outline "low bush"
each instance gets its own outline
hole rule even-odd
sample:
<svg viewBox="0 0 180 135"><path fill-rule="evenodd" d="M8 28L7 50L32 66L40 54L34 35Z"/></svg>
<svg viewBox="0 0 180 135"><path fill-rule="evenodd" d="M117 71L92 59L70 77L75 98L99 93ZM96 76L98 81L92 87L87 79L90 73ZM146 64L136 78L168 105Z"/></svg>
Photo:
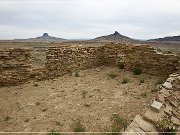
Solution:
<svg viewBox="0 0 180 135"><path fill-rule="evenodd" d="M176 128L171 121L172 120L170 120L166 118L165 119L158 121L156 124L157 129L161 132L166 132L162 134L169 135L176 135L176 130L177 132Z"/></svg>
<svg viewBox="0 0 180 135"><path fill-rule="evenodd" d="M124 69L124 63L120 62L118 62L117 67L118 65L119 69Z"/></svg>
<svg viewBox="0 0 180 135"><path fill-rule="evenodd" d="M113 71L111 71L108 75L109 77L113 79L117 77L119 75Z"/></svg>
<svg viewBox="0 0 180 135"><path fill-rule="evenodd" d="M139 75L143 72L142 71L139 67L134 67L133 70L133 74L135 75Z"/></svg>
<svg viewBox="0 0 180 135"><path fill-rule="evenodd" d="M85 132L85 127L81 124L80 120L77 120L73 125L73 131L76 132Z"/></svg>
<svg viewBox="0 0 180 135"><path fill-rule="evenodd" d="M127 78L123 78L122 84L125 84L129 82L129 79Z"/></svg>

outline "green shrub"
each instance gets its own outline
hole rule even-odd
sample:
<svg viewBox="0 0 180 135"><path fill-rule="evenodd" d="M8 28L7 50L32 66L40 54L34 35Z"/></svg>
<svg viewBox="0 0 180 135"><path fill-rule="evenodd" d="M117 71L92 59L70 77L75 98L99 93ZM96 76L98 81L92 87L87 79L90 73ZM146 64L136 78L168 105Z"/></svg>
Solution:
<svg viewBox="0 0 180 135"><path fill-rule="evenodd" d="M75 73L75 77L80 77L79 71L76 71Z"/></svg>
<svg viewBox="0 0 180 135"><path fill-rule="evenodd" d="M133 74L135 75L139 75L143 72L142 71L139 67L134 67L133 70Z"/></svg>
<svg viewBox="0 0 180 135"><path fill-rule="evenodd" d="M113 71L111 71L108 75L109 77L113 79L117 77L119 75Z"/></svg>
<svg viewBox="0 0 180 135"><path fill-rule="evenodd" d="M176 135L176 128L171 121L172 120L170 120L166 118L167 119L164 119L160 121L158 121L156 125L157 129L161 132L167 132L162 134L170 135Z"/></svg>
<svg viewBox="0 0 180 135"><path fill-rule="evenodd" d="M80 122L80 120L76 121L73 125L73 131L76 132L85 132L85 128Z"/></svg>
<svg viewBox="0 0 180 135"><path fill-rule="evenodd" d="M111 132L120 132L121 129L123 128L123 129L127 128L127 121L122 117L117 114L113 114L113 117L111 119L112 123ZM113 133L116 134L118 133Z"/></svg>
<svg viewBox="0 0 180 135"><path fill-rule="evenodd" d="M124 63L120 62L119 61L117 66L120 68L118 69L124 69Z"/></svg>
<svg viewBox="0 0 180 135"><path fill-rule="evenodd" d="M129 79L127 78L123 78L122 84L125 84L129 82Z"/></svg>

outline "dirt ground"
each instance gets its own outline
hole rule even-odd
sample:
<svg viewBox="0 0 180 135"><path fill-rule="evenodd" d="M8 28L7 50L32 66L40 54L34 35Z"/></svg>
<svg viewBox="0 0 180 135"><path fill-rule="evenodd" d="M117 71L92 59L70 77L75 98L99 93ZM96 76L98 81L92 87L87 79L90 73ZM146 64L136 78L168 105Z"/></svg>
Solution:
<svg viewBox="0 0 180 135"><path fill-rule="evenodd" d="M73 74L66 75L53 80L42 81L38 82L31 82L19 86L9 87L0 87L0 131L11 131L18 132L16 131L29 132L45 132L53 130L64 132L69 131L73 131L72 125L78 119L85 128L85 131L92 132L92 131L97 132L111 131L111 127L112 123L111 119L113 114L117 114L127 120L128 124L133 118L137 114L149 104L151 100L156 94L154 91L158 90L157 82L163 78L144 74L135 77L132 72L121 69L106 67L102 66L102 67L84 70L79 72L81 77L77 77ZM107 75L112 71L118 75L118 76L113 79ZM129 82L125 84L122 84L123 78L128 78ZM146 81L143 84L143 81L140 84L140 80Z"/></svg>

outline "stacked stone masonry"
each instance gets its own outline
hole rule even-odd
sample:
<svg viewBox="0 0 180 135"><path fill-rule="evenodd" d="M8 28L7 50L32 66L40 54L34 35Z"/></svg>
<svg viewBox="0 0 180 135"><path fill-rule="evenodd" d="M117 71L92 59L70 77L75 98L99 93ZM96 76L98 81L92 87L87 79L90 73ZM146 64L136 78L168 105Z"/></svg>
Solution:
<svg viewBox="0 0 180 135"><path fill-rule="evenodd" d="M121 44L112 44L114 43L103 46L94 47L76 46L55 46L49 47L46 53L46 60L45 67L40 69L34 69L31 65L32 58L31 57L31 50L25 49L12 49L0 50L0 69L1 73L0 78L0 85L15 85L22 82L25 82L30 79L35 79L39 80L53 78L61 75L79 70L105 65L108 66L116 66L119 61L125 64L125 69L132 70L134 66L139 66L142 70L145 73L162 76L166 76L174 72L178 72L180 65L180 58L175 55L169 55L159 54L152 48L146 45L141 46L137 46Z"/></svg>
<svg viewBox="0 0 180 135"><path fill-rule="evenodd" d="M157 124L158 122L164 119L167 119L172 122L176 129L177 134L180 133L180 74L176 73L177 74L171 74L161 88L161 89L158 93L157 97L153 100L151 106L146 109L140 114L139 114L134 118L132 122L127 128L123 134L124 135L132 134L157 135L161 134L157 132L163 132L158 130Z"/></svg>
<svg viewBox="0 0 180 135"><path fill-rule="evenodd" d="M0 52L0 86L9 85L16 85L21 83L24 82L28 81L29 77L30 77L31 69L31 50L27 49L1 49Z"/></svg>

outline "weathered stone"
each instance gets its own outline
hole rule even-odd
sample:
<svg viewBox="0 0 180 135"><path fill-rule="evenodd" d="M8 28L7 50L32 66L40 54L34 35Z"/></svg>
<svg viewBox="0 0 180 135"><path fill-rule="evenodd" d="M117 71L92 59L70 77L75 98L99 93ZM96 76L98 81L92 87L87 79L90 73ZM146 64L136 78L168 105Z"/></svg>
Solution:
<svg viewBox="0 0 180 135"><path fill-rule="evenodd" d="M147 120L149 120L151 122L155 123L164 118L166 115L163 111L157 112L153 111L152 109L148 109L148 111L147 109L143 117Z"/></svg>
<svg viewBox="0 0 180 135"><path fill-rule="evenodd" d="M152 109L154 109L154 110L159 112L161 108L163 105L163 103L155 101L151 104Z"/></svg>
<svg viewBox="0 0 180 135"><path fill-rule="evenodd" d="M174 107L178 107L178 101L177 100L173 100L169 99L170 104L174 106Z"/></svg>
<svg viewBox="0 0 180 135"><path fill-rule="evenodd" d="M176 79L172 77L169 78L165 81L167 82L174 83L172 82Z"/></svg>
<svg viewBox="0 0 180 135"><path fill-rule="evenodd" d="M162 94L158 94L156 98L158 102L159 101L160 102L165 103L165 96Z"/></svg>
<svg viewBox="0 0 180 135"><path fill-rule="evenodd" d="M121 134L124 135L129 135L129 134L133 135L137 135L137 133L143 135L149 135L145 133L142 129L138 127L136 123L132 122L127 128L124 133Z"/></svg>
<svg viewBox="0 0 180 135"><path fill-rule="evenodd" d="M158 132L154 125L151 123L144 120L142 116L138 115L137 114L133 121L136 123L137 123L138 127L140 127L143 131L148 132Z"/></svg>
<svg viewBox="0 0 180 135"><path fill-rule="evenodd" d="M180 120L177 118L173 116L172 115L171 120L173 123L174 124L180 126Z"/></svg>
<svg viewBox="0 0 180 135"><path fill-rule="evenodd" d="M163 87L169 90L171 90L173 88L171 83L169 82L165 82L163 85Z"/></svg>
<svg viewBox="0 0 180 135"><path fill-rule="evenodd" d="M167 97L171 95L169 90L166 90L165 88L161 88L163 89L158 92L161 94L163 94L164 97Z"/></svg>
<svg viewBox="0 0 180 135"><path fill-rule="evenodd" d="M180 118L180 111L177 112L176 110L172 110L173 115L175 115L179 120Z"/></svg>
<svg viewBox="0 0 180 135"><path fill-rule="evenodd" d="M174 74L170 74L169 77L176 77L180 75L180 74L176 73L172 73Z"/></svg>
<svg viewBox="0 0 180 135"><path fill-rule="evenodd" d="M167 104L165 104L166 108L165 106L164 112L169 115L172 115L172 110L173 110L171 106Z"/></svg>

